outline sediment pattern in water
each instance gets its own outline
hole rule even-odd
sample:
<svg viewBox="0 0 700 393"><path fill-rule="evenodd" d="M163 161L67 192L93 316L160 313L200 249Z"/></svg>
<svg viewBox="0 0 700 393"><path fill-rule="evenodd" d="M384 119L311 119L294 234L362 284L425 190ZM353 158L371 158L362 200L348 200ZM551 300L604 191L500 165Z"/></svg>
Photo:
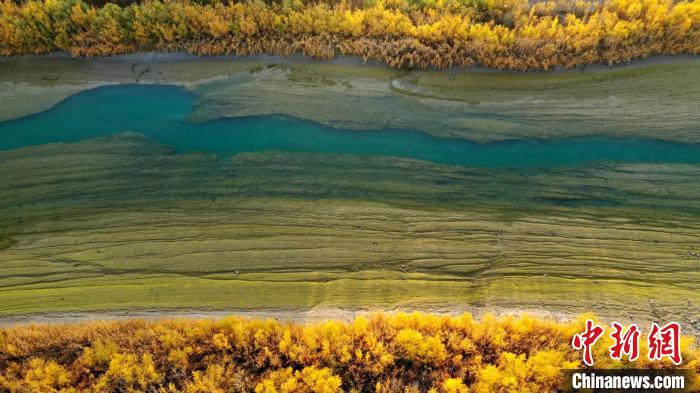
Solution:
<svg viewBox="0 0 700 393"><path fill-rule="evenodd" d="M700 258L698 254L698 166L674 164L594 164L576 169L537 171L471 169L400 159L297 153L254 153L221 160L206 154L174 155L171 149L137 135L129 134L71 144L52 144L2 153L0 230L6 248L0 253L2 314L90 309L187 307L191 308L408 307L448 307L463 304L577 312L594 309L602 315L648 317L672 315L693 320L697 313Z"/></svg>
<svg viewBox="0 0 700 393"><path fill-rule="evenodd" d="M116 107L103 106L97 95L135 87L109 87L80 94L45 112L0 124L0 265L0 311L3 315L88 310L192 308L200 309L421 308L497 307L574 313L591 310L613 318L678 319L694 330L700 311L700 223L700 165L697 160L697 61L593 72L554 74L478 74L414 73L383 69L314 64L138 63L60 59L65 68L39 67L20 76L18 69L7 74L0 102L26 101L0 111L3 119L38 111L72 93L106 83L151 82L183 84L186 88L139 87L136 97L113 96ZM342 139L319 147L316 141L359 133L357 147ZM36 77L60 71L59 81L40 81ZM162 98L149 103L146 91L164 91ZM69 110L76 102L90 111L79 116ZM514 138L518 140L481 145L473 143ZM190 98L180 103L178 93ZM78 80L95 74L93 81Z"/></svg>

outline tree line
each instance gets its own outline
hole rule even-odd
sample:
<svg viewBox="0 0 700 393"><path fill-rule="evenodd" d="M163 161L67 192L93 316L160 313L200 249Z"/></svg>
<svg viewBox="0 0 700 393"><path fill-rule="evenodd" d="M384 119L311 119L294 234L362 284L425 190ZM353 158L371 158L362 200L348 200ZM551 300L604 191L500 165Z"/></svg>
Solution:
<svg viewBox="0 0 700 393"><path fill-rule="evenodd" d="M244 2L169 0L149 0L123 5L108 2L100 6L77 0L3 0L0 4L0 55L36 54L64 51L77 56L105 56L146 50L175 51L203 55L303 54L327 60L339 54L358 56L366 60L377 60L395 67L467 67L474 64L490 67L520 70L571 67L595 63L613 64L659 54L700 53L700 0L609 0L605 2L565 1L529 3L525 0L363 0L330 0L314 2L299 0L252 0Z"/></svg>
<svg viewBox="0 0 700 393"><path fill-rule="evenodd" d="M502 317L486 316L477 321L469 313L458 316L413 313L385 314L379 313L347 322L331 321L310 324L232 317L219 320L197 320L93 322L74 325L24 325L0 328L0 392L97 392L222 393L226 392L293 393L375 392L380 393L450 393L549 392L562 391L566 383L562 370L582 367L582 355L572 348L572 337L584 330L586 315L568 323L530 317ZM653 362L642 356L635 362L611 360L608 350L614 340L605 334L592 349L598 368L676 368L669 360ZM680 343L684 367L688 370L700 387L700 354L691 337L683 336ZM641 340L641 354L648 349L646 340Z"/></svg>

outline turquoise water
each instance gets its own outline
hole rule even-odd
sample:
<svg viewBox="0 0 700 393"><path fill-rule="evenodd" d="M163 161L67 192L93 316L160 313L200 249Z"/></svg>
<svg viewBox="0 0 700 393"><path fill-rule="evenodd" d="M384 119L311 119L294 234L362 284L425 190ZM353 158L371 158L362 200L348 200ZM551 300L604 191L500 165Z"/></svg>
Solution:
<svg viewBox="0 0 700 393"><path fill-rule="evenodd" d="M282 116L268 116L218 120L202 123L193 123L186 120L196 103L196 96L182 88L170 86L132 85L119 85L98 88L72 96L51 109L29 117L0 123L0 150L8 150L26 146L57 142L71 142L129 131L142 133L158 141L172 146L179 152L203 151L228 156L243 152L278 151L341 153L406 157L441 163L481 167L549 167L594 161L700 163L700 144L684 144L650 140L595 137L554 140L522 140L482 144L458 139L444 139L409 130L382 130L362 131L337 129L306 121Z"/></svg>

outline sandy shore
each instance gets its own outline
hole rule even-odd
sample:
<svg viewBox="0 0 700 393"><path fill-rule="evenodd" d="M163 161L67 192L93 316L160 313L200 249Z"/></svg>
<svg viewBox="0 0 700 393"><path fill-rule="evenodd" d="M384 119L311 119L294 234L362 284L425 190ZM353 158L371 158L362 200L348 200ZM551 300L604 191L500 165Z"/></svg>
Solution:
<svg viewBox="0 0 700 393"><path fill-rule="evenodd" d="M330 320L339 320L348 321L362 315L367 315L377 312L395 313L416 311L430 313L457 315L468 313L478 317L488 314L493 314L498 316L513 315L528 315L560 321L568 321L574 319L577 315L534 309L526 309L520 310L497 307L468 307L462 308L388 309L359 309L355 310L339 308L314 308L306 310L262 310L258 311L242 310L191 310L187 309L143 310L126 310L82 312L49 313L8 316L0 318L0 326L11 326L20 324L35 323L64 324L108 320L147 319L145 320L179 319L183 318L192 319L219 319L231 316L237 316L249 318L274 319L283 321L306 322L316 322Z"/></svg>
<svg viewBox="0 0 700 393"><path fill-rule="evenodd" d="M368 309L316 308L304 310L262 310L258 311L242 310L196 310L192 309L136 310L124 310L85 312L48 313L7 316L0 319L0 328L31 324L70 324L100 321L113 321L137 319L142 319L155 321L173 319L220 319L233 316L255 319L273 319L284 322L315 323L332 320L349 321L361 316L379 312L392 314L402 312L419 312L452 315L460 315L468 312L478 319L489 313L498 317L507 316L521 316L525 315L562 322L567 322L576 319L579 315L557 312L553 312L541 309L514 309L499 307L466 307L460 308L384 309ZM602 323L609 324L613 321L625 324L635 323L639 325L646 325L656 321L644 318L640 319L597 317ZM700 323L696 321L678 321L682 327L683 334L692 335L700 339Z"/></svg>

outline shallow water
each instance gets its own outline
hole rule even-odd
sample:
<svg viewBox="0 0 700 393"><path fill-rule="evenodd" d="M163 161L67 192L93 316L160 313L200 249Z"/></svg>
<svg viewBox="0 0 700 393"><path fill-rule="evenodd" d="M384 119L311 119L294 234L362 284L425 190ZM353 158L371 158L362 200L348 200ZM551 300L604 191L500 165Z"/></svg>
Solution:
<svg viewBox="0 0 700 393"><path fill-rule="evenodd" d="M141 63L138 59L99 60L30 58L23 61L7 60L8 71L0 76L0 120L0 127L0 315L46 312L134 309L301 309L317 307L422 309L429 308L499 307L573 313L592 311L615 318L628 314L651 319L697 319L700 314L700 223L700 142L696 104L700 60L592 72L543 74L406 72L398 70L317 64L241 64L228 60Z"/></svg>
<svg viewBox="0 0 700 393"><path fill-rule="evenodd" d="M384 129L380 130L344 130L285 116L262 116L216 120L198 123L186 120L195 106L196 96L183 88L171 86L143 85L119 85L102 87L80 93L65 100L50 110L24 118L0 123L0 149L9 150L31 145L59 142L72 142L129 131L141 133L162 143L172 146L179 152L206 152L228 157L243 152L278 151L392 156L476 167L550 167L585 163L593 161L684 163L700 163L700 144L678 143L645 139L602 137L583 137L559 139L525 139L502 142L480 143L459 139L442 138L411 130Z"/></svg>

